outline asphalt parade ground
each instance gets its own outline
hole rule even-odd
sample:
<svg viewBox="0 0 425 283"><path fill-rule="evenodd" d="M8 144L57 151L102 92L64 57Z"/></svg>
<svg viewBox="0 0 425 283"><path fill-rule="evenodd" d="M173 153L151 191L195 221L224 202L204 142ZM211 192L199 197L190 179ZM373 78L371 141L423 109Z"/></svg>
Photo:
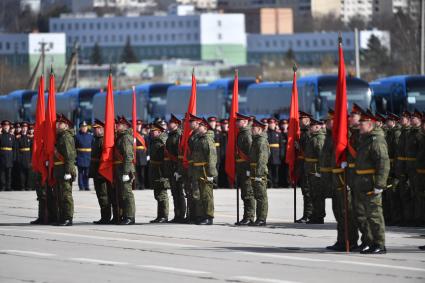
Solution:
<svg viewBox="0 0 425 283"><path fill-rule="evenodd" d="M213 226L205 226L174 224L147 224L155 218L156 208L152 190L135 191L136 207L136 224L131 226L105 225L95 225L91 222L100 218L95 191L74 191L75 213L73 227L62 227L27 224L36 218L37 207L35 192L0 192L0 282L215 282L263 282L267 283L296 282L425 282L425 252L418 249L419 245L425 245L425 228L388 227L386 237L388 253L384 255L362 255L358 253L340 253L327 251L325 247L334 243L336 238L336 224L332 213L330 200L326 202L327 214L324 225L293 224L293 189L269 189L269 214L267 227L238 227L233 225L236 219L235 191L230 189L215 190L215 217ZM298 190L298 217L302 211L302 196ZM170 217L172 217L172 201L170 201Z"/></svg>

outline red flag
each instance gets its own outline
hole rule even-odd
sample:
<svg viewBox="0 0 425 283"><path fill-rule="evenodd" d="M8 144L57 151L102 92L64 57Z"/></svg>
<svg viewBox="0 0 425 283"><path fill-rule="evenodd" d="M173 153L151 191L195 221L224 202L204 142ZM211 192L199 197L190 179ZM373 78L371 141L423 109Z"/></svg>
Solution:
<svg viewBox="0 0 425 283"><path fill-rule="evenodd" d="M134 85L132 88L133 92L132 97L132 122L133 136L133 140L134 156L133 163L136 163L136 147L137 141L136 143L137 124L137 117L136 98L136 91Z"/></svg>
<svg viewBox="0 0 425 283"><path fill-rule="evenodd" d="M55 79L53 69L51 71L49 81L48 105L46 114L45 125L45 150L46 158L48 161L48 183L50 186L54 185L53 171L54 163L55 148L56 138L56 114L55 91Z"/></svg>
<svg viewBox="0 0 425 283"><path fill-rule="evenodd" d="M225 168L231 187L234 183L235 179L235 161L236 157L235 155L236 149L236 145L238 130L236 126L236 114L239 110L238 109L238 73L236 69L235 73L234 82L233 93L230 111L229 116L229 123L228 138L226 150Z"/></svg>
<svg viewBox="0 0 425 283"><path fill-rule="evenodd" d="M45 165L45 160L43 148L43 142L45 135L44 131L45 117L45 107L44 84L44 77L42 74L39 81L38 97L37 98L36 112L34 132L34 136L32 158L32 166L35 171L41 174L42 178L42 184L44 185L47 179L47 171Z"/></svg>
<svg viewBox="0 0 425 283"><path fill-rule="evenodd" d="M335 114L333 120L333 131L332 133L334 146L335 150L335 154L337 166L340 166L341 162L346 161L346 156L345 152L348 144L348 130L347 107L346 80L345 68L343 52L342 45L342 39L340 34L339 39L339 58L338 77L336 93L335 110Z"/></svg>
<svg viewBox="0 0 425 283"><path fill-rule="evenodd" d="M113 93L112 76L110 73L108 80L105 108L105 120L104 135L104 139L101 158L99 167L98 172L103 176L110 182L113 183L113 171L114 155L113 153L115 141L115 127L114 100Z"/></svg>
<svg viewBox="0 0 425 283"><path fill-rule="evenodd" d="M288 137L286 153L285 161L289 167L289 174L290 180L293 184L296 183L297 179L295 168L296 163L297 159L297 152L295 144L299 142L300 138L300 126L299 117L298 94L297 85L296 70L297 70L295 65L293 69L294 71L291 101L289 117L288 133Z"/></svg>
<svg viewBox="0 0 425 283"><path fill-rule="evenodd" d="M192 75L192 83L191 94L188 106L188 109L185 115L185 119L183 127L183 132L179 147L181 153L182 152L183 154L183 166L188 169L188 162L187 158L188 148L188 141L191 134L190 123L190 114L195 115L196 115L196 79L193 70Z"/></svg>

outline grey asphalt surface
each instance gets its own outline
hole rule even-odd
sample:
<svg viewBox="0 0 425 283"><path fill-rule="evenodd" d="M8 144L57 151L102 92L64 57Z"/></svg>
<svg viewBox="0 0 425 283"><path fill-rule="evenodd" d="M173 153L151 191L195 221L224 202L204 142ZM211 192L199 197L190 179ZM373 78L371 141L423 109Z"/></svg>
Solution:
<svg viewBox="0 0 425 283"><path fill-rule="evenodd" d="M365 255L328 252L323 247L334 243L336 237L335 222L331 209L331 201L327 200L327 214L324 225L293 224L293 191L289 189L269 189L269 215L267 227L237 227L232 224L236 221L235 191L230 189L215 190L215 207L216 211L215 226L204 226L173 224L147 224L155 216L156 206L152 191L135 191L136 205L136 225L130 226L104 225L93 225L92 221L100 218L95 191L84 192L74 191L75 210L74 227L61 227L27 224L35 218L37 209L35 192L0 192L0 282L220 282L264 282L268 283L291 282L425 282L425 252L419 250L418 245L425 245L425 228L388 228L386 235L388 255ZM298 217L302 211L302 197L298 190ZM172 204L169 212L172 218Z"/></svg>

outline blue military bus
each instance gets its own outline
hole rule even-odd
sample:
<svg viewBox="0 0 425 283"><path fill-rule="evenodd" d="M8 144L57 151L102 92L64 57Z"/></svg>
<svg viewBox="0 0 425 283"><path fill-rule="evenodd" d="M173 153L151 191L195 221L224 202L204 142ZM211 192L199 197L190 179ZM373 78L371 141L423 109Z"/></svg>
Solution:
<svg viewBox="0 0 425 283"><path fill-rule="evenodd" d="M33 121L33 117L31 115L31 103L32 97L38 93L32 90L17 90L10 93L6 96L4 96L0 104L0 119L7 119L13 122L16 121Z"/></svg>
<svg viewBox="0 0 425 283"><path fill-rule="evenodd" d="M401 75L397 76L392 76L379 79L370 83L370 85L373 91L374 107L377 112L385 113L388 112L399 114L405 110L412 111L416 108L421 111L425 111L425 76L413 75L414 76L406 75Z"/></svg>
<svg viewBox="0 0 425 283"><path fill-rule="evenodd" d="M169 87L175 85L170 83L144 83L146 84L136 85L136 92L141 94L145 97L145 101L147 101L147 112L150 119L158 117L164 118L166 114L166 109L167 101L166 99L167 95L167 91Z"/></svg>

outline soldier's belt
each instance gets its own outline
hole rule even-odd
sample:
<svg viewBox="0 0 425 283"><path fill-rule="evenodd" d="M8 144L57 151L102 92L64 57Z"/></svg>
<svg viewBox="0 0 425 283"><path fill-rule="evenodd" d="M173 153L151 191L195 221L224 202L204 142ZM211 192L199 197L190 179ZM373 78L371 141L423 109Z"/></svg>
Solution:
<svg viewBox="0 0 425 283"><path fill-rule="evenodd" d="M339 174L344 172L344 169L342 168L333 168L332 171L332 173L337 174Z"/></svg>
<svg viewBox="0 0 425 283"><path fill-rule="evenodd" d="M77 151L82 152L90 152L93 150L90 148L77 148Z"/></svg>
<svg viewBox="0 0 425 283"><path fill-rule="evenodd" d="M11 147L0 147L0 150L5 151L11 151L14 149Z"/></svg>
<svg viewBox="0 0 425 283"><path fill-rule="evenodd" d="M19 151L25 152L30 151L30 147L25 147L27 148L20 148Z"/></svg>
<svg viewBox="0 0 425 283"><path fill-rule="evenodd" d="M250 166L253 167L257 166L257 163L250 163Z"/></svg>
<svg viewBox="0 0 425 283"><path fill-rule="evenodd" d="M136 146L136 149L139 150L143 150L146 148L143 146Z"/></svg>
<svg viewBox="0 0 425 283"><path fill-rule="evenodd" d="M425 168L417 168L416 171L418 174L425 174Z"/></svg>
<svg viewBox="0 0 425 283"><path fill-rule="evenodd" d="M160 165L164 162L160 161L150 160L150 163L154 165Z"/></svg>
<svg viewBox="0 0 425 283"><path fill-rule="evenodd" d="M182 155L178 155L178 159L181 159L182 160L184 156Z"/></svg>
<svg viewBox="0 0 425 283"><path fill-rule="evenodd" d="M215 145L216 147L220 147L220 143L215 143Z"/></svg>
<svg viewBox="0 0 425 283"><path fill-rule="evenodd" d="M362 169L360 170L356 170L356 174L361 175L375 174L376 170L374 169Z"/></svg>
<svg viewBox="0 0 425 283"><path fill-rule="evenodd" d="M320 167L319 170L320 172L325 173L331 173L333 172L333 168L331 167Z"/></svg>
<svg viewBox="0 0 425 283"><path fill-rule="evenodd" d="M311 158L305 157L305 161L311 163L315 163L319 161L317 158Z"/></svg>
<svg viewBox="0 0 425 283"><path fill-rule="evenodd" d="M303 156L299 156L296 158L303 160L306 158Z"/></svg>
<svg viewBox="0 0 425 283"><path fill-rule="evenodd" d="M272 148L278 148L281 146L277 143L273 143L275 144L269 144L269 147Z"/></svg>
<svg viewBox="0 0 425 283"><path fill-rule="evenodd" d="M114 161L113 164L122 164L124 162L122 161Z"/></svg>
<svg viewBox="0 0 425 283"><path fill-rule="evenodd" d="M235 160L237 161L235 162L240 163L246 162L248 161L240 158Z"/></svg>
<svg viewBox="0 0 425 283"><path fill-rule="evenodd" d="M58 161L53 163L55 164L53 165L64 165L64 162L62 161Z"/></svg>
<svg viewBox="0 0 425 283"><path fill-rule="evenodd" d="M348 163L348 168L355 168L356 164L355 166L355 163Z"/></svg>
<svg viewBox="0 0 425 283"><path fill-rule="evenodd" d="M410 157L397 157L397 160L404 161L416 161L416 158Z"/></svg>
<svg viewBox="0 0 425 283"><path fill-rule="evenodd" d="M164 157L164 161L169 161L172 160L168 157Z"/></svg>
<svg viewBox="0 0 425 283"><path fill-rule="evenodd" d="M207 162L193 162L192 165L196 167L204 166L208 164Z"/></svg>

